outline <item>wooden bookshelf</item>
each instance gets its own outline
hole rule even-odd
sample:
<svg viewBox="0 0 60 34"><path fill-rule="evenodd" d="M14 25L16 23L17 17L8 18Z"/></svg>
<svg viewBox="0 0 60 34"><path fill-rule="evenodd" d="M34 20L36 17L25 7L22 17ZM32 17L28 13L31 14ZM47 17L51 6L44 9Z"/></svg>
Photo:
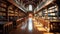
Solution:
<svg viewBox="0 0 60 34"><path fill-rule="evenodd" d="M7 11L6 7L7 9L7 5L5 1L0 0L0 21L6 21L7 20L6 18L7 14L6 16L6 9Z"/></svg>
<svg viewBox="0 0 60 34"><path fill-rule="evenodd" d="M53 21L58 21L59 17L58 19L59 15L58 17L58 6L54 4L50 6L42 9L43 10L40 10L38 14L39 16L40 17L41 17L46 20Z"/></svg>
<svg viewBox="0 0 60 34"><path fill-rule="evenodd" d="M52 21L58 21L58 9L57 5L55 5L53 6L48 8L48 17L51 17L52 19L49 18L51 22Z"/></svg>

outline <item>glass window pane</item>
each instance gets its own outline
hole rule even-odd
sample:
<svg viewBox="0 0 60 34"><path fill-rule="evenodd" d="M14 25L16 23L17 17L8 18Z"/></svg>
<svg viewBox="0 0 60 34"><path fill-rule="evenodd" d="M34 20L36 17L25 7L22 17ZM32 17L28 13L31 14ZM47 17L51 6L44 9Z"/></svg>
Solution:
<svg viewBox="0 0 60 34"><path fill-rule="evenodd" d="M29 5L29 11L32 11L32 5Z"/></svg>

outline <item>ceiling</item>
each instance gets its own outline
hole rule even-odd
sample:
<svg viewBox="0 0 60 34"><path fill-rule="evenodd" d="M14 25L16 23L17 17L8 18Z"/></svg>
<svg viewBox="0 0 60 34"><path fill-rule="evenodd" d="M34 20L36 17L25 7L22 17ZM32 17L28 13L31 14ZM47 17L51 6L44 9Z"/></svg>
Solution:
<svg viewBox="0 0 60 34"><path fill-rule="evenodd" d="M14 0L16 1L22 5L23 6L25 7L23 8L29 7L27 6L31 4L33 7L34 10L37 6L38 4L39 6L39 2L40 4L42 0Z"/></svg>

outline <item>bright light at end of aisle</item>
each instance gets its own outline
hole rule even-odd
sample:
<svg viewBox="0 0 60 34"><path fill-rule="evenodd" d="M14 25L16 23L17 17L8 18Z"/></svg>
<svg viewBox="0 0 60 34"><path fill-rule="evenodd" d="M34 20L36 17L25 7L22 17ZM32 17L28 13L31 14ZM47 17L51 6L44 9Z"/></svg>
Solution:
<svg viewBox="0 0 60 34"><path fill-rule="evenodd" d="M33 27L32 22L32 18L29 18L28 21L28 30L31 31L32 31L33 28L32 25Z"/></svg>

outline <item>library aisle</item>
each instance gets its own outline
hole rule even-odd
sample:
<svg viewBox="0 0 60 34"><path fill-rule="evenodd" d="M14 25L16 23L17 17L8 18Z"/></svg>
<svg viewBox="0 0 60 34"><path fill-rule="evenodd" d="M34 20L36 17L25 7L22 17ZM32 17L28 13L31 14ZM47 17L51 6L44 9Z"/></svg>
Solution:
<svg viewBox="0 0 60 34"><path fill-rule="evenodd" d="M49 33L46 28L43 27L43 24L42 24L36 21L38 20L30 18L24 22L27 22L25 23L23 22L21 26L22 27L18 27L9 33L10 34L52 34L54 33Z"/></svg>
<svg viewBox="0 0 60 34"><path fill-rule="evenodd" d="M0 34L60 34L60 0L0 0Z"/></svg>

